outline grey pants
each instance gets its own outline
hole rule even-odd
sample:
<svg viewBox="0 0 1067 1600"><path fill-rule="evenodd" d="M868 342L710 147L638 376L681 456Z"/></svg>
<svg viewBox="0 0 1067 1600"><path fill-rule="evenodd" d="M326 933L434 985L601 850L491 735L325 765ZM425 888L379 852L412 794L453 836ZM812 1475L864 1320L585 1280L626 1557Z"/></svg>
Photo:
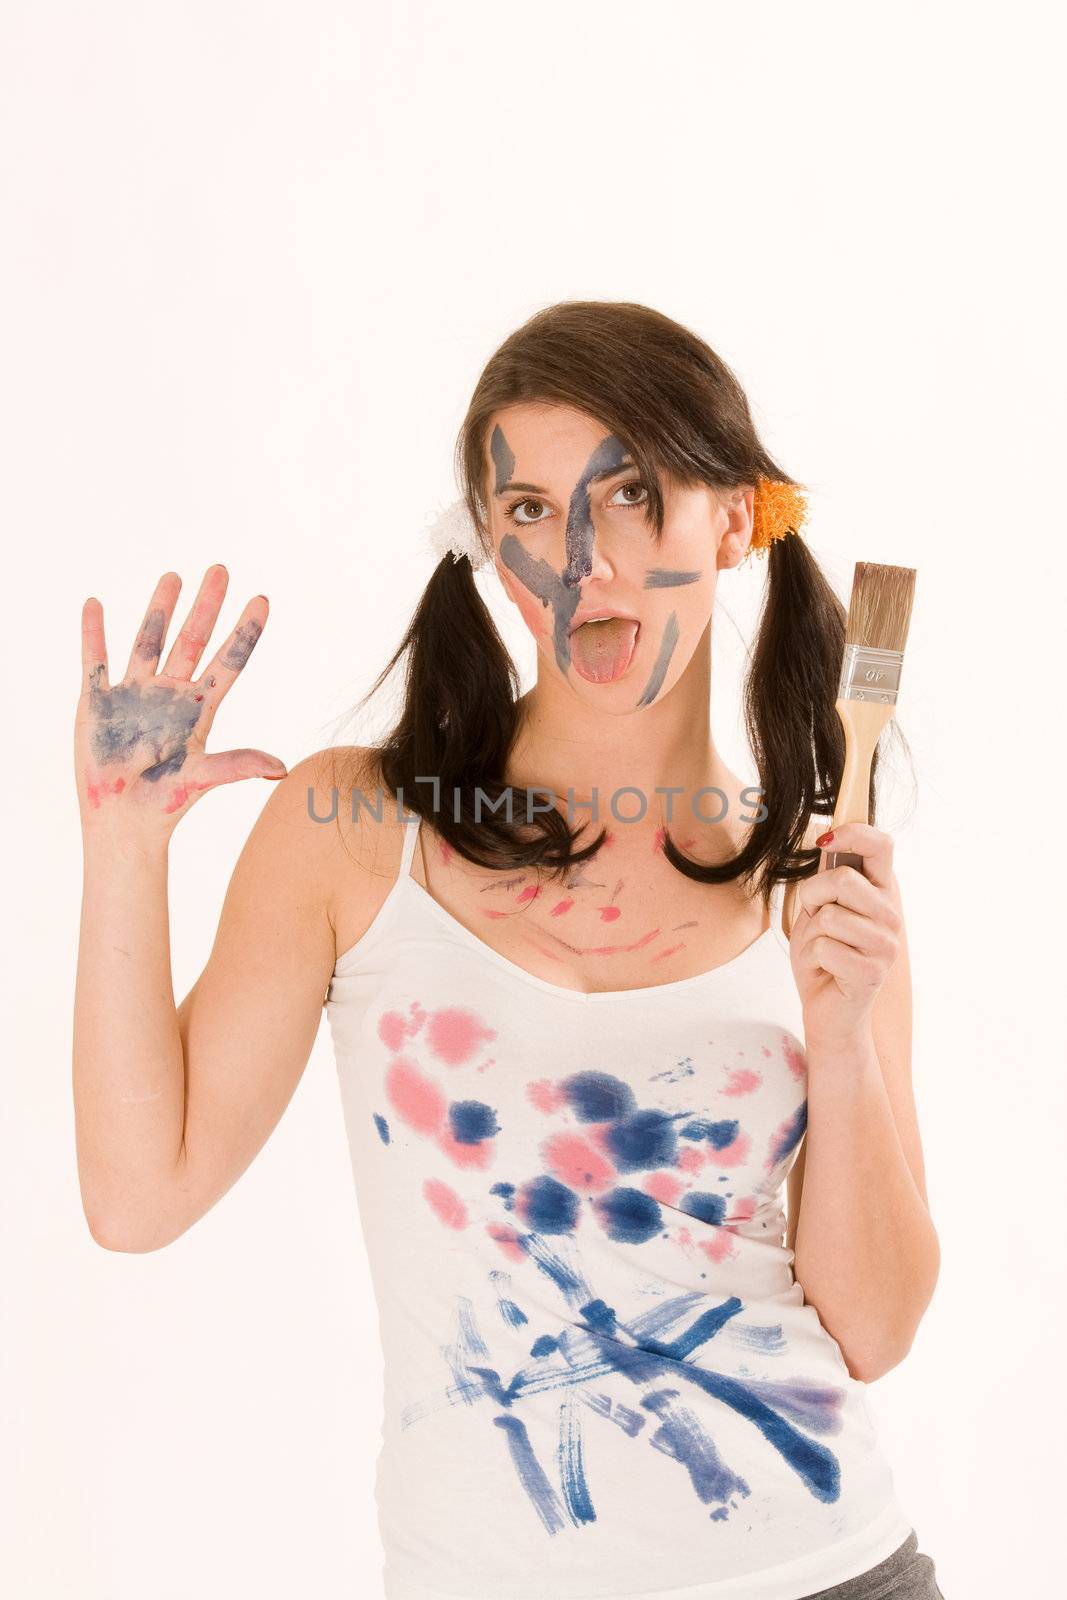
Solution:
<svg viewBox="0 0 1067 1600"><path fill-rule="evenodd" d="M930 1557L918 1551L917 1537L914 1530L899 1548L887 1558L866 1572L832 1587L808 1596L804 1600L945 1600L936 1580L934 1563Z"/></svg>

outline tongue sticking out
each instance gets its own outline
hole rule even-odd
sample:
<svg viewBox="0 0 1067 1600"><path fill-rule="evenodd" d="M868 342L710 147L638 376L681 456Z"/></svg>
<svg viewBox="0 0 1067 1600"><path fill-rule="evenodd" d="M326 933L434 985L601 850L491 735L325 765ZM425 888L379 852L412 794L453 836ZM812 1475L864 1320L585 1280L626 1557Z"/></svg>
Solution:
<svg viewBox="0 0 1067 1600"><path fill-rule="evenodd" d="M632 620L615 617L584 623L570 635L572 660L576 671L586 680L599 683L613 681L625 672L633 655L639 624Z"/></svg>

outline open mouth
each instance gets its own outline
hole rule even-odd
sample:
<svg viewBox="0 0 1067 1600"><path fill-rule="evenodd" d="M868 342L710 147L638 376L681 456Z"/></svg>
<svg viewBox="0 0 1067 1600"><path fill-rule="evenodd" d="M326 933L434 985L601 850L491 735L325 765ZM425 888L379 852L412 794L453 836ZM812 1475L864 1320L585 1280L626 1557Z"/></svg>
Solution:
<svg viewBox="0 0 1067 1600"><path fill-rule="evenodd" d="M622 677L629 667L635 651L640 625L637 620L619 616L588 619L570 632L571 659L575 669L583 679L596 683L612 682Z"/></svg>

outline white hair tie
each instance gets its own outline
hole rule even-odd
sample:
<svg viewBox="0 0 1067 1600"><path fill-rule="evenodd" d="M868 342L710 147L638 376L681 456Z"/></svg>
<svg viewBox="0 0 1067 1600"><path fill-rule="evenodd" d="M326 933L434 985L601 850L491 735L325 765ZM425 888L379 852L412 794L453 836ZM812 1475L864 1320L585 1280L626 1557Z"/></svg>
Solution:
<svg viewBox="0 0 1067 1600"><path fill-rule="evenodd" d="M461 498L442 511L438 512L428 524L425 536L426 547L439 561L450 554L456 562L466 555L475 571L489 563L465 499Z"/></svg>

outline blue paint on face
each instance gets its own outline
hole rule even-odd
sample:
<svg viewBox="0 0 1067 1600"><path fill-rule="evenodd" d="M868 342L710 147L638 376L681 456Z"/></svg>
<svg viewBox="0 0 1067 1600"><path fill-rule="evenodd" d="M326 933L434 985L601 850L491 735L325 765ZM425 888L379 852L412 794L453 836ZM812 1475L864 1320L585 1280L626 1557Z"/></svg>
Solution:
<svg viewBox="0 0 1067 1600"><path fill-rule="evenodd" d="M725 1196L718 1193L693 1191L683 1195L679 1202L680 1209L700 1220L715 1225L720 1225L724 1220L726 1208Z"/></svg>
<svg viewBox="0 0 1067 1600"><path fill-rule="evenodd" d="M807 1101L805 1100L798 1108L782 1136L773 1147L771 1156L772 1164L776 1165L787 1157L797 1145L805 1132L807 1124Z"/></svg>
<svg viewBox="0 0 1067 1600"><path fill-rule="evenodd" d="M593 452L571 497L565 536L564 572L558 574L548 561L533 557L511 529L501 538L500 561L536 597L553 611L553 641L557 667L566 676L571 665L570 626L581 599L581 580L591 572L594 535L589 496L591 482L619 470L630 461L626 448L613 436L605 437ZM491 440L491 452L496 469L496 493L505 491L516 461L500 428L496 427Z"/></svg>
<svg viewBox="0 0 1067 1600"><path fill-rule="evenodd" d="M379 1135L383 1144L388 1145L390 1142L390 1132L386 1118L380 1114L374 1113L373 1119Z"/></svg>
<svg viewBox="0 0 1067 1600"><path fill-rule="evenodd" d="M734 1142L740 1132L740 1123L736 1119L713 1121L702 1119L693 1119L680 1130L682 1137L694 1140L705 1140L718 1150L724 1149Z"/></svg>
<svg viewBox="0 0 1067 1600"><path fill-rule="evenodd" d="M560 1087L579 1120L585 1122L603 1122L624 1116L637 1109L636 1098L630 1086L612 1075L592 1069L574 1074L563 1080Z"/></svg>
<svg viewBox="0 0 1067 1600"><path fill-rule="evenodd" d="M689 585L700 580L703 574L699 571L654 568L647 570L644 581L644 588L649 589L664 588Z"/></svg>
<svg viewBox="0 0 1067 1600"><path fill-rule="evenodd" d="M516 534L509 531L501 538L500 560L543 605L551 606L553 614L553 641L557 668L566 675L570 666L570 626L581 599L581 589L565 587L555 569L545 560L531 555Z"/></svg>
<svg viewBox="0 0 1067 1600"><path fill-rule="evenodd" d="M673 1118L666 1113L654 1110L638 1110L633 1114L615 1121L607 1131L605 1142L618 1169L625 1172L644 1170L673 1164L677 1148L677 1138Z"/></svg>
<svg viewBox="0 0 1067 1600"><path fill-rule="evenodd" d="M574 588L591 572L594 531L591 513L589 486L593 480L619 470L629 458L627 448L614 436L608 435L596 448L590 457L571 496L566 531L566 561L562 577L563 585Z"/></svg>
<svg viewBox="0 0 1067 1600"><path fill-rule="evenodd" d="M475 1100L452 1102L449 1108L449 1118L454 1136L459 1143L477 1144L499 1132L499 1123L495 1112L488 1104Z"/></svg>
<svg viewBox="0 0 1067 1600"><path fill-rule="evenodd" d="M650 1196L639 1190L628 1187L617 1187L603 1195L595 1197L593 1204L599 1220L610 1238L617 1241L637 1244L646 1242L664 1227L660 1205Z"/></svg>
<svg viewBox="0 0 1067 1600"><path fill-rule="evenodd" d="M515 467L515 457L507 443L506 438L498 424L493 429L490 442L490 451L495 470L495 478L494 493L501 493L505 488Z"/></svg>
<svg viewBox="0 0 1067 1600"><path fill-rule="evenodd" d="M579 1197L577 1193L549 1175L541 1175L529 1181L518 1191L516 1202L521 1218L533 1229L541 1233L556 1234L571 1232L577 1222L579 1210Z"/></svg>
<svg viewBox="0 0 1067 1600"><path fill-rule="evenodd" d="M662 685L679 638L680 631L676 613L672 611L666 623L659 651L645 688L636 704L647 705L654 700Z"/></svg>

